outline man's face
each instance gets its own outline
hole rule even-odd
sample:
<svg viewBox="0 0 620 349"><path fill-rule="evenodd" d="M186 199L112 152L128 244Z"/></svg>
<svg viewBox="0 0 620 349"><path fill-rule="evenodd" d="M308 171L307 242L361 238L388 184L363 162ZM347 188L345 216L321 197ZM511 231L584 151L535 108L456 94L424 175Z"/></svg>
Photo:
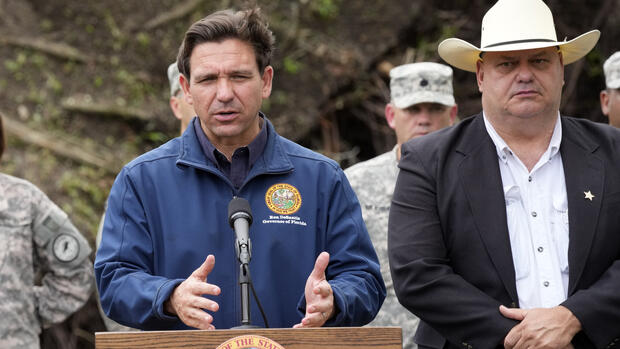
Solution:
<svg viewBox="0 0 620 349"><path fill-rule="evenodd" d="M603 114L607 116L609 120L609 124L615 127L620 128L620 89L608 89L602 91L600 96L601 100L601 107Z"/></svg>
<svg viewBox="0 0 620 349"><path fill-rule="evenodd" d="M170 106L175 116L181 123L181 132L182 134L189 124L191 120L196 114L193 108L193 106L187 103L184 97L184 94L180 89L175 96L170 97Z"/></svg>
<svg viewBox="0 0 620 349"><path fill-rule="evenodd" d="M452 125L455 121L457 110L457 106L447 106L436 103L419 103L405 109L401 109L396 107L391 103L386 106L386 118L390 127L395 130L397 141L399 145L407 141L412 138L424 135L448 126Z"/></svg>
<svg viewBox="0 0 620 349"><path fill-rule="evenodd" d="M517 51L495 52L486 52L483 56L483 62L478 62L477 69L477 78L479 89L482 94L482 104L486 114L493 119L507 122L516 121L512 117L523 119L533 118L538 116L557 117L560 103L564 69L562 59L556 48L547 48Z"/></svg>
<svg viewBox="0 0 620 349"><path fill-rule="evenodd" d="M220 42L207 42L199 44L194 48L190 57L190 82L182 75L181 84L188 103L192 105L201 122L202 127L209 140L215 145L248 145L259 132L258 113L263 99L269 97L271 90L273 74L273 70L271 66L266 67L261 75L258 69L254 52L250 44L237 39L227 39Z"/></svg>

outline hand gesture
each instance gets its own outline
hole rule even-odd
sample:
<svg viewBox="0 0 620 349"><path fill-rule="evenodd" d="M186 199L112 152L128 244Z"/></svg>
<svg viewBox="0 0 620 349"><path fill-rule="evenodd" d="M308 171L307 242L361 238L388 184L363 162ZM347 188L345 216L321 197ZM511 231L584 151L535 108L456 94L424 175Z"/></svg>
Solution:
<svg viewBox="0 0 620 349"><path fill-rule="evenodd" d="M506 349L515 349L532 347L535 348L553 348L564 349L573 348L571 342L575 334L580 331L581 325L578 319L574 316L570 310L562 306L558 306L551 308L538 308L526 310L522 309L514 309L500 306L500 312L504 317L521 322L510 330L504 341L504 345Z"/></svg>
<svg viewBox="0 0 620 349"><path fill-rule="evenodd" d="M178 316L182 322L188 326L200 329L216 329L212 324L213 320L212 316L203 310L209 310L215 313L219 308L219 304L202 296L209 295L215 296L219 295L221 291L219 287L206 282L208 274L213 270L215 262L215 258L212 254L208 256L201 266L192 273L189 277L176 287L169 299L164 304L165 311L171 314Z"/></svg>
<svg viewBox="0 0 620 349"><path fill-rule="evenodd" d="M330 285L326 280L325 271L329 263L329 253L323 252L316 258L315 266L307 280L305 287L306 311L305 317L297 324L293 326L294 328L313 327L320 327L329 319L334 315L334 302L333 291Z"/></svg>

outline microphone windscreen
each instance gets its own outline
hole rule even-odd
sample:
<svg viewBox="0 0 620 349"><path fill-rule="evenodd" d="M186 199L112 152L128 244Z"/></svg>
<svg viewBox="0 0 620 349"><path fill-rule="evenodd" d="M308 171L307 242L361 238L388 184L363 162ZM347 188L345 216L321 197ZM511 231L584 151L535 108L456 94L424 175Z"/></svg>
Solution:
<svg viewBox="0 0 620 349"><path fill-rule="evenodd" d="M232 227L233 223L233 215L240 213L244 213L248 215L246 217L251 223L252 219L251 211L249 203L246 199L239 197L233 197L228 206L228 216L229 222Z"/></svg>

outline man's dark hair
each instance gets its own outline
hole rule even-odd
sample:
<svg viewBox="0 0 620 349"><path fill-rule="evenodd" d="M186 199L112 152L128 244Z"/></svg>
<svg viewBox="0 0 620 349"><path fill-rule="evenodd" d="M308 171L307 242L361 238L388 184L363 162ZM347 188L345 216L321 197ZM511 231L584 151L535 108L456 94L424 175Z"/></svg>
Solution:
<svg viewBox="0 0 620 349"><path fill-rule="evenodd" d="M273 33L269 30L266 22L262 17L259 8L254 7L249 9L235 12L229 9L216 12L194 23L187 31L178 52L177 63L179 71L189 80L190 78L190 58L194 48L201 43L210 42L221 42L227 39L238 39L248 43L253 47L259 72L262 74L266 66L270 64L274 48L275 40Z"/></svg>
<svg viewBox="0 0 620 349"><path fill-rule="evenodd" d="M5 148L5 144L3 126L2 119L2 115L0 115L0 159L2 156L3 152Z"/></svg>

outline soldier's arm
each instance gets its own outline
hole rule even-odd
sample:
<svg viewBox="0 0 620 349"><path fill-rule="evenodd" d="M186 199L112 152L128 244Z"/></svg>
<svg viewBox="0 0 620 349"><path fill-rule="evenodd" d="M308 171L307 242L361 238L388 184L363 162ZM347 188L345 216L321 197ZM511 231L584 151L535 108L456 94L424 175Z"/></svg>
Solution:
<svg viewBox="0 0 620 349"><path fill-rule="evenodd" d="M70 221L65 213L43 194L41 192L41 198L33 209L36 213L32 228L36 257L43 275L40 286L35 286L36 303L38 314L44 326L48 326L62 321L82 306L88 299L93 289L94 279L92 263L89 258L91 249L87 241Z"/></svg>

